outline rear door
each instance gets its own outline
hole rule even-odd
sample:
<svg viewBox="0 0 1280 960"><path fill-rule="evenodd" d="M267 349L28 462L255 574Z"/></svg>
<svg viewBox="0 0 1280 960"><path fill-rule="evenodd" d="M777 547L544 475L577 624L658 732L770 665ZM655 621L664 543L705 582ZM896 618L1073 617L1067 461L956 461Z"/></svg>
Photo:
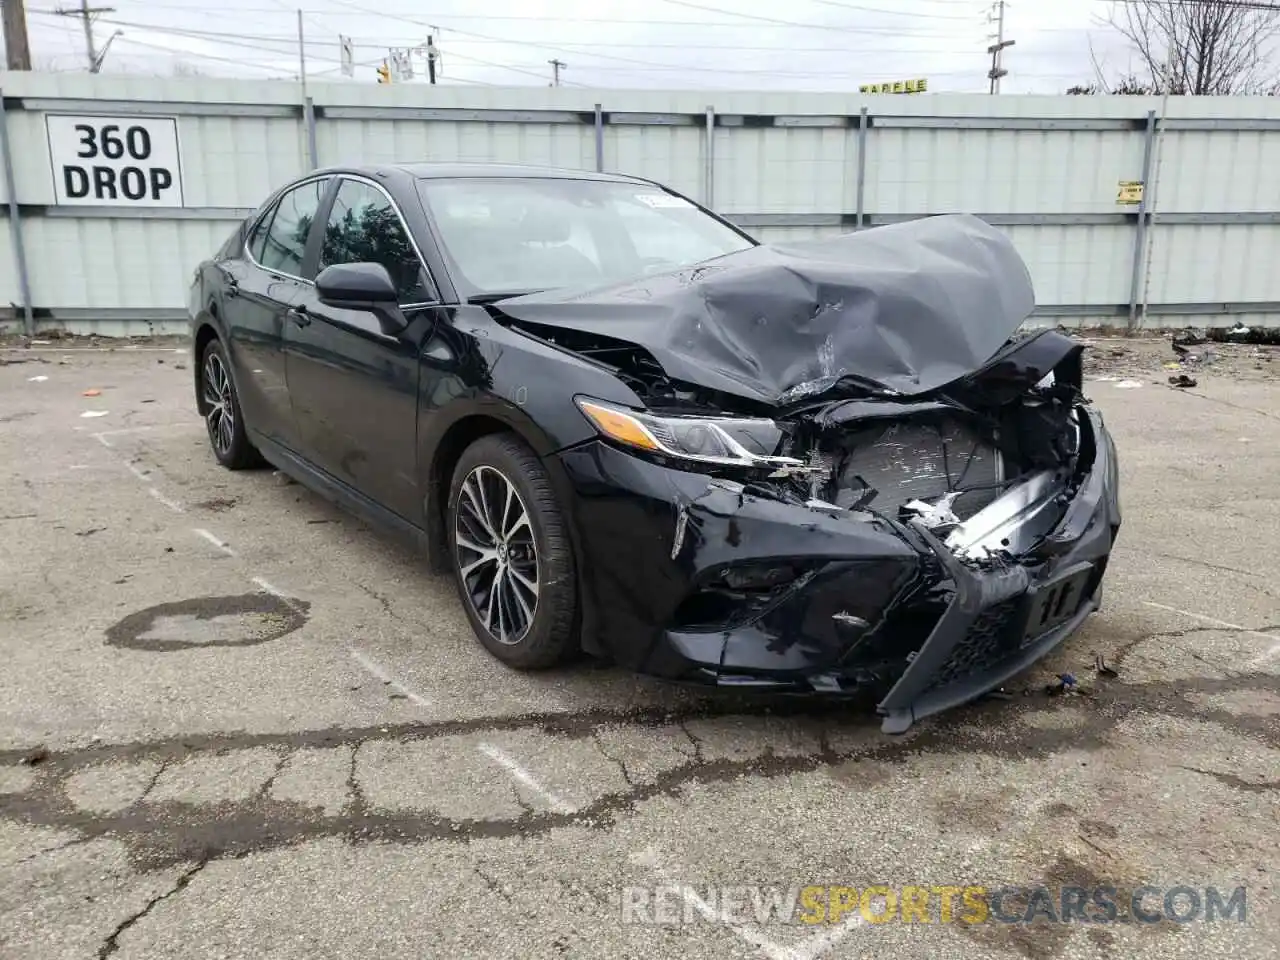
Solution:
<svg viewBox="0 0 1280 960"><path fill-rule="evenodd" d="M417 478L416 438L420 350L437 321L437 292L393 198L380 185L362 178L344 176L339 180L323 229L314 274L335 263L374 262L384 265L400 290L399 303L410 325L398 335L388 335L371 312L322 305L309 284L285 328L287 380L300 435L310 458L325 471L397 515L416 523L420 520L422 497Z"/></svg>
<svg viewBox="0 0 1280 960"><path fill-rule="evenodd" d="M307 284L301 277L307 242L328 178L316 178L287 189L263 214L250 233L241 260L223 262L225 319L242 412L249 428L275 442L293 448L297 441L285 374L283 335L287 312L297 303Z"/></svg>

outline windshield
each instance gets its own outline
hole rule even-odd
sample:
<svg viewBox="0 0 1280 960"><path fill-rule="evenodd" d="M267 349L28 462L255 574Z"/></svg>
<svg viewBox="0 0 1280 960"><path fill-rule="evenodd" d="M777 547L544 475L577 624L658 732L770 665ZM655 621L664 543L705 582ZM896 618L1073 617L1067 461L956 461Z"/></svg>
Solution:
<svg viewBox="0 0 1280 960"><path fill-rule="evenodd" d="M752 241L680 197L651 185L571 179L532 178L518 179L425 179L418 181L420 193L436 223L447 256L468 297L535 292L562 287L602 285L698 263L752 246Z"/></svg>

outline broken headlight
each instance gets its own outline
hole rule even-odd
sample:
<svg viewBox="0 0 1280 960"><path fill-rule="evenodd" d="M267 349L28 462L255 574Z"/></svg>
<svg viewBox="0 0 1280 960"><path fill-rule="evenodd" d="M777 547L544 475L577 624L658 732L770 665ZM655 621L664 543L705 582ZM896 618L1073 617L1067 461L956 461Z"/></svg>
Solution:
<svg viewBox="0 0 1280 960"><path fill-rule="evenodd" d="M777 468L803 463L793 458L773 456L783 436L781 428L772 420L723 417L660 416L579 396L576 401L580 409L602 434L618 442L649 452L710 464Z"/></svg>

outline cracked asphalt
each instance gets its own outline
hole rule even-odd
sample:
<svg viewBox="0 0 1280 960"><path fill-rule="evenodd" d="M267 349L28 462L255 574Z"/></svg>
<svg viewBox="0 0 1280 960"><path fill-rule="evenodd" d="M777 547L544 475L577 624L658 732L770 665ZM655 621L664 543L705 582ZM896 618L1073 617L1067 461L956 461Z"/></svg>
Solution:
<svg viewBox="0 0 1280 960"><path fill-rule="evenodd" d="M685 957L689 958L1276 957L1280 787L1280 381L1206 374L1194 392L1100 380L1089 385L1121 448L1125 524L1109 572L1103 610L1059 652L994 698L884 738L874 717L847 706L713 696L647 681L588 660L536 676L507 671L474 642L449 582L429 575L420 559L269 470L232 474L214 464L192 405L189 359L181 343L113 349L0 349L0 958L83 958ZM1180 923L868 923L815 927L703 909L717 888L753 885L1035 885L1247 889L1246 920ZM625 890L662 884L685 888L685 923L623 923ZM1069 670L1083 692L1050 698L1045 683ZM1099 653L1119 676L1094 673Z"/></svg>

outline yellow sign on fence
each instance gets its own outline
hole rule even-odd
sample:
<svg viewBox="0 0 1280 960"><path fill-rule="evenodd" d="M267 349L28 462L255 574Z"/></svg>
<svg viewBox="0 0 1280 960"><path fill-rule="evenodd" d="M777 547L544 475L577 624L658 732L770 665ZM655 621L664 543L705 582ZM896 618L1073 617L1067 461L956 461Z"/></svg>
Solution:
<svg viewBox="0 0 1280 960"><path fill-rule="evenodd" d="M904 80L880 83L864 84L859 87L861 93L882 94L914 94L927 92L927 79L920 79Z"/></svg>
<svg viewBox="0 0 1280 960"><path fill-rule="evenodd" d="M1120 181L1118 187L1117 204L1128 205L1136 205L1142 203L1144 188L1144 181Z"/></svg>

